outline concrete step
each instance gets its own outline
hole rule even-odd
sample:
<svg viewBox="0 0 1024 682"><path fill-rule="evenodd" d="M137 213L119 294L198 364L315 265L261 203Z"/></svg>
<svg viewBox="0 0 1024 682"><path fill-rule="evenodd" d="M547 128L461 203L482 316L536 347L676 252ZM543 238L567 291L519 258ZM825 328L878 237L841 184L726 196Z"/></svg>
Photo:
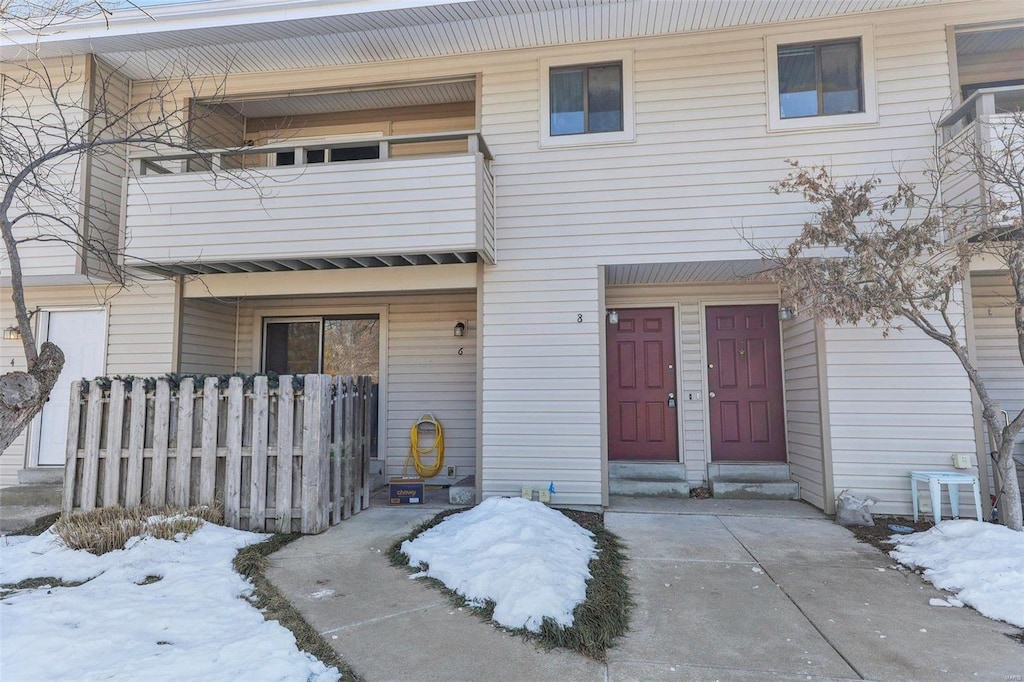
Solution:
<svg viewBox="0 0 1024 682"><path fill-rule="evenodd" d="M677 462L609 462L609 486L611 494L624 495L668 496L685 497L689 496L689 485L686 480L685 466Z"/></svg>
<svg viewBox="0 0 1024 682"><path fill-rule="evenodd" d="M793 481L780 481L776 480L766 481L737 481L718 479L712 479L711 484L712 496L716 499L759 499L800 500L799 485Z"/></svg>
<svg viewBox="0 0 1024 682"><path fill-rule="evenodd" d="M471 475L463 478L450 486L448 490L449 496L449 503L459 505L474 505L476 502L476 497L475 476Z"/></svg>
<svg viewBox="0 0 1024 682"><path fill-rule="evenodd" d="M23 469L18 471L18 483L22 485L29 484L63 484L64 467L35 467Z"/></svg>
<svg viewBox="0 0 1024 682"><path fill-rule="evenodd" d="M59 506L35 506L5 505L0 508L0 534L12 534L32 525L40 518L59 512Z"/></svg>
<svg viewBox="0 0 1024 682"><path fill-rule="evenodd" d="M60 507L62 502L62 484L31 484L12 486L0 489L0 507L16 506L37 507Z"/></svg>
<svg viewBox="0 0 1024 682"><path fill-rule="evenodd" d="M708 468L708 473L710 480L724 480L736 482L790 481L790 470L788 464L782 463L711 463Z"/></svg>
<svg viewBox="0 0 1024 682"><path fill-rule="evenodd" d="M688 497L690 488L686 481L657 480L625 479L609 479L610 494L617 495L671 497Z"/></svg>

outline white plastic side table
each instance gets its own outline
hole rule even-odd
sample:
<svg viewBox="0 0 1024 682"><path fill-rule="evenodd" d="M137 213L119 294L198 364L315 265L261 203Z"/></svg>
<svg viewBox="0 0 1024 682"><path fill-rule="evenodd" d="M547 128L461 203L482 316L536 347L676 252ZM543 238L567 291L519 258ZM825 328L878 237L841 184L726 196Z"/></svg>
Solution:
<svg viewBox="0 0 1024 682"><path fill-rule="evenodd" d="M977 519L982 522L982 511L979 480L977 476L965 473L946 471L911 471L911 480L912 500L914 520L917 521L919 517L918 489L917 485L919 481L928 482L930 498L934 521L937 525L941 520L941 485L946 483L953 518L959 519L959 485L972 485Z"/></svg>

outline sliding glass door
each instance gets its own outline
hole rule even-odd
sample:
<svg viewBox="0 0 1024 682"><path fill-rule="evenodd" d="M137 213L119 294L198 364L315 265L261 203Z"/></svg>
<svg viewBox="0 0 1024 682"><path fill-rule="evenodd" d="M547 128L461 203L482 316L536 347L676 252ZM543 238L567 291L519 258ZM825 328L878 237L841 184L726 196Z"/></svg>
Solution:
<svg viewBox="0 0 1024 682"><path fill-rule="evenodd" d="M335 375L370 375L378 383L380 371L380 321L377 315L341 315L294 318L264 318L263 369L281 374L325 373Z"/></svg>

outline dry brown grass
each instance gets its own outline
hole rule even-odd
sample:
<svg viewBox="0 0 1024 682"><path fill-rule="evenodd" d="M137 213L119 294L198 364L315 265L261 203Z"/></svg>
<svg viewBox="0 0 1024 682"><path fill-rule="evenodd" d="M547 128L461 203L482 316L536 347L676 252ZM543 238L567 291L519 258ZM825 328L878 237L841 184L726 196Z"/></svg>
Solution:
<svg viewBox="0 0 1024 682"><path fill-rule="evenodd" d="M182 534L187 537L206 522L221 523L223 519L223 510L218 507L197 506L184 508L166 507L160 511L146 506L129 509L117 506L103 508L61 516L54 524L53 530L68 548L85 550L97 555L124 548L126 542L132 537L147 536L171 540Z"/></svg>

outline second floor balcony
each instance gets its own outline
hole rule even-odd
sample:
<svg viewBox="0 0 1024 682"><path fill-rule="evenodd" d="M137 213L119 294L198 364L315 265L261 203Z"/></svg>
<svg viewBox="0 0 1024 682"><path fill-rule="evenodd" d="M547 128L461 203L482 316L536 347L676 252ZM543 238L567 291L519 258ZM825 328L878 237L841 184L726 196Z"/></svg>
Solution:
<svg viewBox="0 0 1024 682"><path fill-rule="evenodd" d="M125 211L125 249L127 265L163 274L202 274L439 264L495 261L493 182L488 149L477 131L425 135L287 142L238 149L133 157L134 173L128 182Z"/></svg>
<svg viewBox="0 0 1024 682"><path fill-rule="evenodd" d="M1021 220L1020 192L1024 187L1024 85L1009 86L978 89L952 112L939 121L940 144L939 161L942 203L956 216L962 216L974 225L972 230L997 228Z"/></svg>

